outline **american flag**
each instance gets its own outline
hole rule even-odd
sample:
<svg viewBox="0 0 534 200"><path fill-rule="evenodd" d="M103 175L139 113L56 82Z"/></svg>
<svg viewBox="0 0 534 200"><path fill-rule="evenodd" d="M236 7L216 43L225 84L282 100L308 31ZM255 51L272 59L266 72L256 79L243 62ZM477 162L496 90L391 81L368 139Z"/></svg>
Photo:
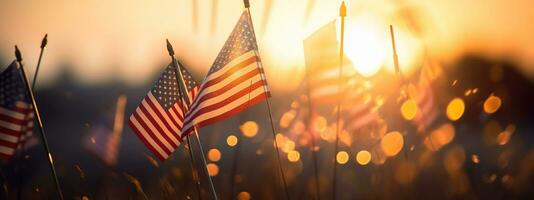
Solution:
<svg viewBox="0 0 534 200"><path fill-rule="evenodd" d="M115 118L112 125L112 122L109 118L100 123L92 127L88 136L85 141L84 145L90 152L94 154L106 164L109 166L115 165L117 161L119 146L120 146L123 128L124 117L124 113L126 102L126 96L120 95L117 101L117 106L115 114Z"/></svg>
<svg viewBox="0 0 534 200"><path fill-rule="evenodd" d="M0 158L5 159L10 159L14 154L21 136L31 135L31 131L33 130L33 114L30 102L21 74L21 72L14 60L9 67L0 74Z"/></svg>
<svg viewBox="0 0 534 200"><path fill-rule="evenodd" d="M238 113L255 104L269 97L270 94L258 53L257 45L252 25L248 11L244 11L233 31L220 52L206 77L200 87L198 95L191 104L191 108L186 115L184 122L183 132L185 136L195 129L195 127L199 128L209 124L214 123Z"/></svg>
<svg viewBox="0 0 534 200"><path fill-rule="evenodd" d="M130 117L128 122L130 127L144 144L161 160L166 160L182 141L182 135L180 131L182 127L184 114L187 110L187 106L184 108L182 104L184 98L180 92L176 69L173 65L169 65L165 70L162 75L157 81L155 85L148 93L141 103ZM188 95L190 98L194 98L198 90L197 84L187 70L182 66L180 68L187 88L189 92Z"/></svg>
<svg viewBox="0 0 534 200"><path fill-rule="evenodd" d="M304 40L304 51L307 77L306 78L309 85L309 96L314 104L323 104L334 103L348 91L349 83L354 77L355 71L348 60L344 61L343 72L341 80L339 74L339 46L336 37L336 21L332 21L315 32ZM341 94L339 90L340 81L341 83Z"/></svg>

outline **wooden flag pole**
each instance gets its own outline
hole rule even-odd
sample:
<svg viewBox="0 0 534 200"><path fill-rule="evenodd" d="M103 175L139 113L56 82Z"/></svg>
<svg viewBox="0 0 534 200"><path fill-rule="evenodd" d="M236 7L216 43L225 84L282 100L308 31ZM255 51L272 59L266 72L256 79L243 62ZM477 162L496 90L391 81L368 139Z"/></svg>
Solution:
<svg viewBox="0 0 534 200"><path fill-rule="evenodd" d="M189 91L187 87L183 78L183 74L182 74L180 69L180 65L176 60L174 55L174 51L172 46L168 39L167 40L167 48L169 52L170 57L171 55L173 65L175 66L177 70L177 74L179 77L180 82L179 87L183 87L183 90L179 90L184 92L180 95L187 97L185 98L184 98L186 105L190 105L192 100L190 96L188 95ZM207 168L207 164L204 153L196 127L194 127L194 133L193 133L196 137L199 148L201 154L201 158L203 163L203 167L202 167L205 171L206 176L208 177L208 181L213 199L217 200L218 198L212 181ZM190 149L192 148L190 145Z"/></svg>
<svg viewBox="0 0 534 200"><path fill-rule="evenodd" d="M266 100L270 122L273 137L278 165L282 180L284 189L285 198L288 200L290 199L287 183L282 165L281 160L278 142L276 140L275 126L274 125L272 114L271 104L269 98L266 98ZM245 8L249 14L249 19L250 25L252 28L253 34L256 35L254 29L250 13L250 5L249 0L244 0L244 4ZM258 64L261 70L263 71L263 67L260 61ZM264 90L268 92L267 84L264 84ZM259 58L259 52L255 51L256 56ZM261 78L265 81L266 81L265 75Z"/></svg>
<svg viewBox="0 0 534 200"><path fill-rule="evenodd" d="M33 110L37 120L43 143L45 150L48 155L48 160L49 164L55 183L59 199L63 200L63 194L61 189L59 180L55 169L53 160L53 156L50 150L44 130L42 121L41 117L33 92L32 88L30 87L28 79L25 72L24 67L22 63L22 56L20 51L16 45L15 48L15 53L17 61L21 70L22 76L27 90L32 102Z"/></svg>
<svg viewBox="0 0 534 200"><path fill-rule="evenodd" d="M341 130L340 126L341 110L341 98L338 98L337 107L336 131L336 135L334 151L334 159L333 174L332 195L332 199L335 200L337 196L337 161L336 159L338 151L339 145L339 135ZM340 44L339 67L339 71L338 96L341 96L342 90L342 81L341 83L343 71L344 48L344 31L346 12L346 6L343 0L340 8L341 28Z"/></svg>

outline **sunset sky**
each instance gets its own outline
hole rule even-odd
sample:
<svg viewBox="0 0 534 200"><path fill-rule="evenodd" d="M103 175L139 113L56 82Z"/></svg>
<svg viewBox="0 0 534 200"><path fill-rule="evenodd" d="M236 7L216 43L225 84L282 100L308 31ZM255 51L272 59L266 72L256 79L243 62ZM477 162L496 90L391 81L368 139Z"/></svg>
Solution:
<svg viewBox="0 0 534 200"><path fill-rule="evenodd" d="M40 41L45 33L49 33L49 45L45 53L41 80L50 82L64 65L72 66L79 79L87 83L97 83L114 77L131 84L142 84L153 80L155 73L161 71L169 59L165 47L165 39L169 38L173 43L179 58L200 78L204 76L237 20L243 9L242 0L163 0L155 1L123 0L105 1L99 0L87 1L53 0L45 1L28 0L24 1L2 1L0 8L0 56L7 65L13 54L13 45L19 45L29 69L34 69L38 57ZM361 72L370 76L376 71L373 66L391 67L391 53L388 25L393 24L396 28L399 39L399 54L404 70L411 71L423 57L423 47L427 48L428 55L445 63L449 62L467 52L479 53L492 58L510 58L522 65L522 69L534 78L534 2L529 0L502 1L498 0L476 1L444 0L405 0L349 1L347 25L348 56L359 60ZM300 79L295 79L295 74L302 75L303 59L302 41L317 28L337 18L340 1L324 0L273 0L267 1L251 0L251 11L265 68L273 88L286 84L281 79L292 79L292 85L296 86ZM418 34L410 24L410 16L416 19L417 26L424 28L423 34ZM307 8L312 8L309 20L305 18ZM372 56L376 60L364 60ZM198 12L195 19L195 6Z"/></svg>

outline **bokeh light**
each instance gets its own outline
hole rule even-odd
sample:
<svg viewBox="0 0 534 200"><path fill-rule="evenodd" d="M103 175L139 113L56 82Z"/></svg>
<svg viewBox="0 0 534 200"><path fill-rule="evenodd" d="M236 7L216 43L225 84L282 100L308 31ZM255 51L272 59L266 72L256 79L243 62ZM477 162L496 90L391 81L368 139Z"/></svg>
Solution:
<svg viewBox="0 0 534 200"><path fill-rule="evenodd" d="M246 121L242 126L241 124L240 129L244 136L247 137L251 138L257 135L259 128L257 123L253 121Z"/></svg>
<svg viewBox="0 0 534 200"><path fill-rule="evenodd" d="M394 131L387 134L382 138L381 143L381 148L385 155L389 157L395 156L397 154L402 150L404 143L403 137L401 133L397 131Z"/></svg>
<svg viewBox="0 0 534 200"><path fill-rule="evenodd" d="M364 150L357 152L356 159L357 163L361 165L367 165L371 160L371 153L368 151Z"/></svg>
<svg viewBox="0 0 534 200"><path fill-rule="evenodd" d="M208 151L208 159L213 162L216 162L220 160L221 158L221 152L217 149L213 148Z"/></svg>
<svg viewBox="0 0 534 200"><path fill-rule="evenodd" d="M345 151L341 151L336 154L336 160L338 164L346 164L348 162L349 158L349 156L347 152Z"/></svg>
<svg viewBox="0 0 534 200"><path fill-rule="evenodd" d="M409 120L410 120L414 119L417 113L417 109L418 110L416 102L412 99L407 99L409 100L404 101L402 105L401 106L401 113L404 119Z"/></svg>
<svg viewBox="0 0 534 200"><path fill-rule="evenodd" d="M495 113L501 106L502 102L500 98L498 96L490 95L484 102L483 108L484 106L484 111L489 114Z"/></svg>
<svg viewBox="0 0 534 200"><path fill-rule="evenodd" d="M232 134L228 136L226 140L226 141L228 145L228 146L233 147L236 145L237 145L238 141L238 138L234 135Z"/></svg>
<svg viewBox="0 0 534 200"><path fill-rule="evenodd" d="M451 100L447 107L447 111L446 112L447 116L450 120L455 121L461 118L464 113L465 109L465 105L464 101L460 98L453 98L455 99Z"/></svg>
<svg viewBox="0 0 534 200"><path fill-rule="evenodd" d="M251 197L250 193L243 191L244 192L240 192L237 197L238 200L250 200L251 198Z"/></svg>
<svg viewBox="0 0 534 200"><path fill-rule="evenodd" d="M300 157L300 153L298 151L294 150L290 151L289 151L287 155L289 161L294 162L295 162L299 161Z"/></svg>
<svg viewBox="0 0 534 200"><path fill-rule="evenodd" d="M219 172L219 168L218 165L214 164L215 163L211 163L207 165L208 172L210 176L217 176Z"/></svg>

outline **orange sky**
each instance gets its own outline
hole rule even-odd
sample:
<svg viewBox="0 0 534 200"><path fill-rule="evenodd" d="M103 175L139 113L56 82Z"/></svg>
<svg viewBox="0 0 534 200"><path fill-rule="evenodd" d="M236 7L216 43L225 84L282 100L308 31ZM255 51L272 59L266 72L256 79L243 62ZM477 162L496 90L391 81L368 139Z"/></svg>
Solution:
<svg viewBox="0 0 534 200"><path fill-rule="evenodd" d="M18 44L22 51L29 69L33 69L38 57L40 41L44 33L49 33L49 46L45 54L41 80L51 81L64 63L72 64L79 79L85 82L95 83L114 77L132 84L141 84L152 80L155 72L162 70L162 64L169 61L165 46L165 38L169 38L173 43L179 58L200 78L207 71L243 9L242 0L198 0L198 31L193 31L192 0L162 0L156 1L122 0L105 1L101 0L83 1L61 0L27 0L4 2L0 8L0 56L5 59L12 58L13 44ZM386 34L379 37L380 42L368 45L380 48L379 44L389 49L388 25L393 24L398 27L401 40L404 32L410 32L405 20L398 13L404 2L418 9L420 24L427 28L427 34L419 42L424 41L433 56L443 61L449 61L466 52L477 52L494 57L510 57L523 65L523 69L534 76L534 1L526 0L505 1L499 0L473 1L447 0L407 0L403 1L383 0L348 1L348 15L356 19L366 14L377 16L383 24L374 25ZM302 74L303 60L302 40L317 28L336 18L341 1L315 0L315 6L307 24L304 19L305 11L308 0L275 0L267 1L251 0L253 20L258 33L258 40L268 76L274 87L285 86L286 82L277 79L291 79L294 87L300 79L294 77ZM218 6L214 33L210 32L212 5L216 1ZM417 48L407 48L409 52L399 52L401 60L403 55L419 55L421 50ZM387 66L391 56L388 50L383 58ZM266 16L270 16L265 31L261 28ZM271 2L271 14L267 15L265 11Z"/></svg>

